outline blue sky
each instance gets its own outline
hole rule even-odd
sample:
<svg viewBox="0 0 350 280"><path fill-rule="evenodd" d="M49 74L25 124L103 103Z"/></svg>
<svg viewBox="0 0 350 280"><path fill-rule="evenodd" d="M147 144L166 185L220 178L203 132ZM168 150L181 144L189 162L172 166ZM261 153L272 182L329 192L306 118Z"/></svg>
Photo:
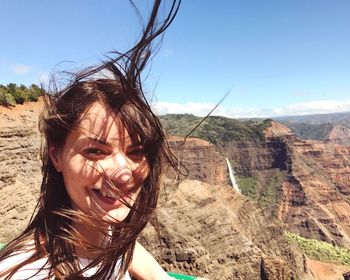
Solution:
<svg viewBox="0 0 350 280"><path fill-rule="evenodd" d="M350 111L350 1L308 0L220 0L216 1L184 0L178 15L172 26L167 30L161 50L153 61L151 71L145 83L145 88L151 95L155 92L156 110L160 113L192 113L202 115L209 111L222 96L230 89L230 95L214 114L236 117L271 116ZM1 0L2 15L0 19L0 84L14 82L28 85L46 79L56 69L64 70L97 64L111 49L125 50L135 42L140 32L136 17L127 0L59 0L52 1L30 0ZM136 0L142 11L146 11L152 5L150 0Z"/></svg>

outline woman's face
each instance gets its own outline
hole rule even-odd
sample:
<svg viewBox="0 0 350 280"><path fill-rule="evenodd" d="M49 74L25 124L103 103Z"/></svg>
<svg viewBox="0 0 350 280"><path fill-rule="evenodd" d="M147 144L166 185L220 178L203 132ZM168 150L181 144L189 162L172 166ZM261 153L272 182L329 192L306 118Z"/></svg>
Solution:
<svg viewBox="0 0 350 280"><path fill-rule="evenodd" d="M70 198L73 209L80 210L86 213L93 211L101 214L105 221L114 220L123 221L130 211L129 207L123 204L123 200L133 206L143 183L149 173L149 166L141 144L133 141L116 113L96 102L84 113L76 130L69 134L62 149L50 147L49 154L58 172L62 172L66 189ZM111 191L110 182L121 192Z"/></svg>

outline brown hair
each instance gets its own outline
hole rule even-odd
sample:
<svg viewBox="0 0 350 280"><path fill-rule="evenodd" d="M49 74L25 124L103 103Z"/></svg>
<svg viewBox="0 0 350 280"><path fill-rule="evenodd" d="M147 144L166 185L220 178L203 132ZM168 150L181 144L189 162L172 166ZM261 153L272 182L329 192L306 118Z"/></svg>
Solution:
<svg viewBox="0 0 350 280"><path fill-rule="evenodd" d="M148 222L156 206L159 192L159 181L163 162L168 161L176 168L169 150L162 127L158 119L152 111L143 93L140 74L145 67L152 54L152 43L169 25L173 20L179 8L180 1L174 0L166 17L161 23L156 22L161 0L155 0L148 22L145 26L140 40L135 46L125 53L112 53L117 57L108 60L98 67L86 70L76 74L74 80L65 88L45 95L45 108L40 121L40 129L45 139L45 143L42 149L42 167L43 177L38 204L29 225L21 235L6 246L0 254L0 261L15 253L25 249L28 244L34 239L35 247L34 254L27 260L12 268L6 279L10 279L21 267L47 255L50 269L49 276L58 278L71 279L83 278L82 273L87 269L94 266L98 266L98 270L92 279L109 279L115 269L118 260L121 259L120 279L128 269L131 260L136 238ZM99 102L112 111L117 113L130 135L133 141L141 141L150 169L149 174L143 183L140 193L126 218L123 222L109 222L113 227L107 248L99 248L85 242L72 227L72 221L78 221L99 229L94 215L90 216L81 212L73 211L70 204L70 200L65 187L62 174L57 172L48 154L48 147L53 146L59 148L63 147L68 134L76 129L83 114L93 102ZM78 258L75 252L75 247L80 244L95 252L97 257L83 270L79 267ZM102 71L112 78L102 79L94 79L94 75Z"/></svg>

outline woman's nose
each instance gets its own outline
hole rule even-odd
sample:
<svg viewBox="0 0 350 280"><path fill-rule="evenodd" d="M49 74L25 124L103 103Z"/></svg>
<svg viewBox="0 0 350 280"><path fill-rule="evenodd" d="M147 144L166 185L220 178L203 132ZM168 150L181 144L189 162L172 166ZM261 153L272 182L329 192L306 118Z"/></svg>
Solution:
<svg viewBox="0 0 350 280"><path fill-rule="evenodd" d="M114 157L114 159L108 169L108 171L107 175L111 181L112 180L115 183L120 184L124 184L128 182L132 177L132 172L128 163L128 160L121 154L119 154Z"/></svg>
<svg viewBox="0 0 350 280"><path fill-rule="evenodd" d="M119 168L112 173L109 177L112 181L118 184L125 184L130 181L131 177L132 179L132 174L131 170L127 167L122 167L120 168Z"/></svg>

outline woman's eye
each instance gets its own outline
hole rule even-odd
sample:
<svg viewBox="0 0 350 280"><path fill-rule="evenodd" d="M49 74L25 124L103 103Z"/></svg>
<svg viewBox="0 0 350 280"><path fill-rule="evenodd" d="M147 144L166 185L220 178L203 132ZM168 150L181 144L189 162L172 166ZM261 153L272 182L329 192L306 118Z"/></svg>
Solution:
<svg viewBox="0 0 350 280"><path fill-rule="evenodd" d="M139 157L143 157L144 155L144 151L141 147L139 148L135 148L130 150L128 153L129 156Z"/></svg>
<svg viewBox="0 0 350 280"><path fill-rule="evenodd" d="M84 154L87 156L92 157L97 157L105 154L106 153L102 150L98 148L90 147L92 148L88 148L84 150Z"/></svg>

